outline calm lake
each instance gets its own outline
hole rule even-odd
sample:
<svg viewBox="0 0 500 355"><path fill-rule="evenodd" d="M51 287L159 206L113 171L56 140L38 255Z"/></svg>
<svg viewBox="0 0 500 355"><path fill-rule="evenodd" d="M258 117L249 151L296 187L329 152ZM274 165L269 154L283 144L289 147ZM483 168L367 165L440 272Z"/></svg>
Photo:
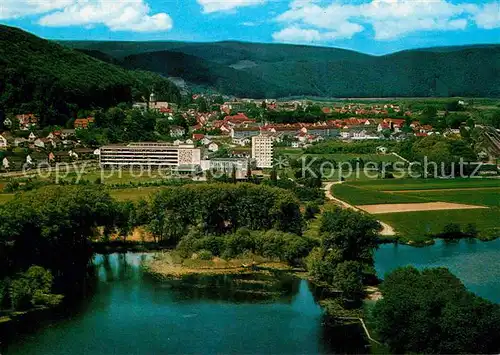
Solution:
<svg viewBox="0 0 500 355"><path fill-rule="evenodd" d="M380 246L375 255L377 275L382 278L388 272L400 266L413 265L418 268L445 266L460 279L469 290L484 298L496 303L500 303L500 239L489 242L483 242L473 239L463 239L457 241L447 242L437 239L435 245L421 248L417 248L403 245L387 244Z"/></svg>
<svg viewBox="0 0 500 355"><path fill-rule="evenodd" d="M277 278L268 276L254 277L240 276L192 277L182 281L159 281L142 272L140 264L150 256L148 254L129 254L96 255L95 262L97 275L92 295L76 309L51 320L27 333L18 336L7 349L9 354L128 354L217 353L267 353L306 354L341 352L359 352L364 350L364 341L360 329L332 329L325 326L323 311L313 297L314 290L306 281L288 276Z"/></svg>
<svg viewBox="0 0 500 355"><path fill-rule="evenodd" d="M285 276L279 278L267 277L250 278L241 276L192 277L182 281L159 281L142 272L140 265L151 255L127 253L95 256L95 275L90 295L78 304L13 339L6 352L10 354L94 354L251 353L321 354L326 353L363 352L365 344L361 332L338 328L332 329L324 324L325 317L314 296L317 292L308 282ZM376 270L380 276L397 267L411 264L419 268L445 266L458 276L470 290L490 300L500 303L500 240L486 243L473 240L463 240L451 243L438 241L433 246L422 248L388 244L380 246L376 253Z"/></svg>

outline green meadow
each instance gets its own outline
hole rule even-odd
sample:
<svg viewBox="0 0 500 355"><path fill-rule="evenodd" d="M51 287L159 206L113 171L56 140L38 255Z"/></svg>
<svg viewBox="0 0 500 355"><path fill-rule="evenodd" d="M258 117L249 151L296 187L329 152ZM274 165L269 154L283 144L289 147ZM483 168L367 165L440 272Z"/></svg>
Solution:
<svg viewBox="0 0 500 355"><path fill-rule="evenodd" d="M407 178L405 179L388 179L369 182L351 182L350 185L366 189L384 191L424 190L443 189L468 189L485 188L489 187L494 188L500 188L500 179L493 178L489 179L485 178L470 178L448 179L417 179Z"/></svg>
<svg viewBox="0 0 500 355"><path fill-rule="evenodd" d="M133 187L135 188L113 189L109 190L110 195L117 200L122 201L130 200L131 201L137 201L141 199L146 199L153 194L161 190L163 187Z"/></svg>
<svg viewBox="0 0 500 355"><path fill-rule="evenodd" d="M430 201L436 201L465 204L489 206L494 207L500 207L500 188L491 188L486 189L473 190L437 191L426 191L398 193L389 193L395 196L402 197L407 197L409 198L414 197Z"/></svg>
<svg viewBox="0 0 500 355"><path fill-rule="evenodd" d="M462 232L468 224L472 224L477 228L480 238L491 239L491 238L500 237L500 208L496 207L495 208L471 210L454 210L432 211L382 214L376 215L376 218L392 226L396 231L403 241L423 242L431 239L436 235L443 232L444 227L451 223L460 225Z"/></svg>
<svg viewBox="0 0 500 355"><path fill-rule="evenodd" d="M473 224L479 232L479 237L488 239L500 236L500 179L459 179L449 180L427 179L388 179L386 180L358 181L351 181L332 187L332 192L335 197L354 205L393 204L439 202L445 202L484 206L489 207L488 209L466 210L448 210L379 214L377 214L376 218L392 226L403 241L424 242L443 232L444 227L451 223L460 225L463 230L469 224Z"/></svg>
<svg viewBox="0 0 500 355"><path fill-rule="evenodd" d="M385 192L361 188L356 185L345 183L332 186L332 194L336 197L353 205L385 204L402 203L410 203L429 202L417 196L413 196L405 194L397 194L385 193Z"/></svg>

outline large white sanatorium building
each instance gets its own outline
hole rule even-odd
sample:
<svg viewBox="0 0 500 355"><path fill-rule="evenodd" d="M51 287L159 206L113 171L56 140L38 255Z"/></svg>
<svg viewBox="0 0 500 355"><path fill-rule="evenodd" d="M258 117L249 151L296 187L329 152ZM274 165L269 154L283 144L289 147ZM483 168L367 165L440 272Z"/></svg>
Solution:
<svg viewBox="0 0 500 355"><path fill-rule="evenodd" d="M257 168L273 168L273 141L272 137L265 135L261 135L256 136L252 137L252 158L256 160L256 164Z"/></svg>
<svg viewBox="0 0 500 355"><path fill-rule="evenodd" d="M201 161L201 154L200 149L194 147L194 145L174 145L166 143L131 143L127 145L112 145L100 147L100 166L137 166L141 165L146 166L178 167L182 165L200 165Z"/></svg>

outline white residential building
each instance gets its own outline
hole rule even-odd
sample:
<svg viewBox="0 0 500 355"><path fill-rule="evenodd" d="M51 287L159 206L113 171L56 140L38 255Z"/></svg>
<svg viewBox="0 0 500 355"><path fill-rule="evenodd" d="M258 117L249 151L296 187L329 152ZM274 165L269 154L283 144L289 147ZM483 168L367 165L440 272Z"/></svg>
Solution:
<svg viewBox="0 0 500 355"><path fill-rule="evenodd" d="M254 161L250 159L246 158L215 158L217 159L205 160L201 160L201 167L204 172L210 170L213 176L220 176L221 174L225 174L231 176L233 169L236 171L236 179L246 179L248 171L254 169Z"/></svg>
<svg viewBox="0 0 500 355"><path fill-rule="evenodd" d="M200 165L201 159L201 153L200 149L196 148L192 145L174 145L166 143L131 143L127 145L112 145L101 147L100 152L100 166L151 166L178 167L181 165Z"/></svg>
<svg viewBox="0 0 500 355"><path fill-rule="evenodd" d="M262 134L257 136L252 137L252 158L256 160L256 166L259 168L273 168L273 138L267 135Z"/></svg>
<svg viewBox="0 0 500 355"><path fill-rule="evenodd" d="M219 148L218 144L217 144L213 142L208 145L208 150L211 152L216 152L220 149Z"/></svg>

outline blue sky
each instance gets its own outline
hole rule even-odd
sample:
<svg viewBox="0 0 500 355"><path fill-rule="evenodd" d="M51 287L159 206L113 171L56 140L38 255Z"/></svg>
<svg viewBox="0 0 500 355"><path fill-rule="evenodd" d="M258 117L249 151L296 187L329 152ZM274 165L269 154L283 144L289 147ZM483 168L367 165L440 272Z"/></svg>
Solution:
<svg viewBox="0 0 500 355"><path fill-rule="evenodd" d="M382 54L410 48L481 43L500 43L500 1L496 0L352 0L174 0L0 0L0 23L20 27L45 38L55 39L102 40L162 40L207 41L236 40L271 43L293 43L339 47L352 49L367 53Z"/></svg>

